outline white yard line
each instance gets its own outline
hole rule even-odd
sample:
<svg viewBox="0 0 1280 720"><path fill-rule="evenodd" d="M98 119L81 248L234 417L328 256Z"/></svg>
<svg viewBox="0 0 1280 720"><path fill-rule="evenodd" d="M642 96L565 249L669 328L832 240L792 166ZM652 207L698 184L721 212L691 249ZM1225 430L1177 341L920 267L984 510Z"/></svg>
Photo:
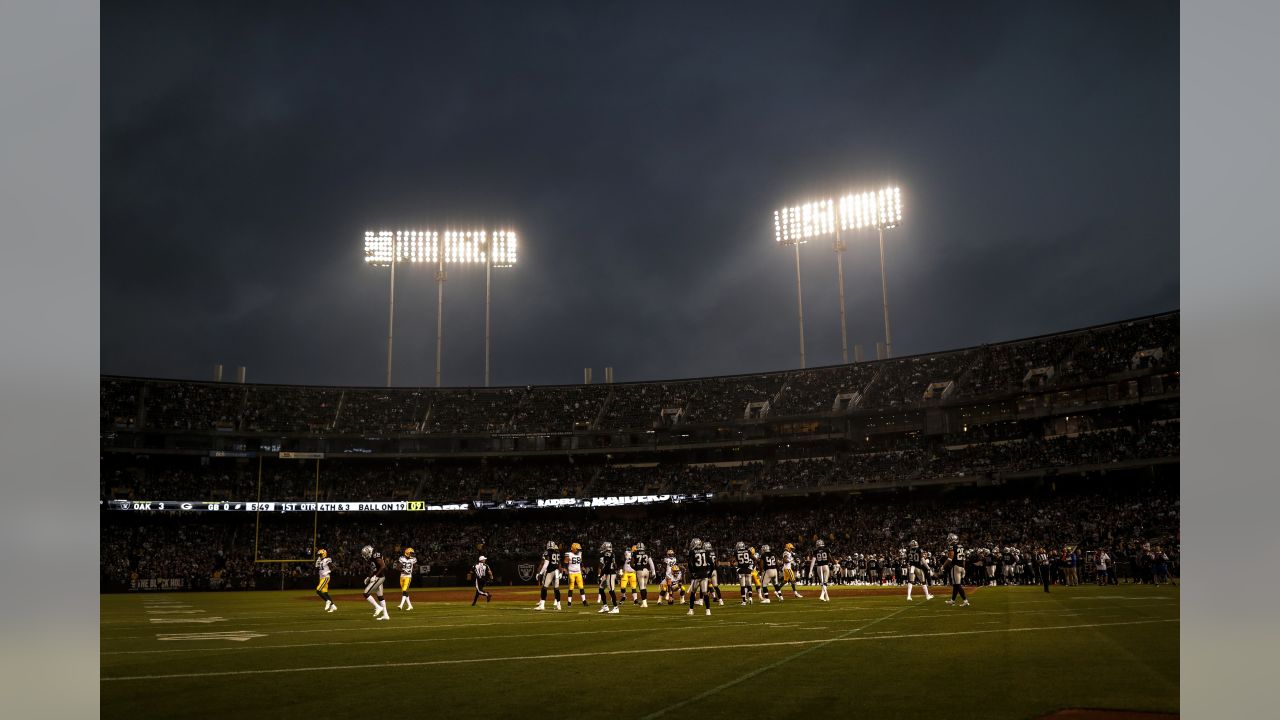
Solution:
<svg viewBox="0 0 1280 720"><path fill-rule="evenodd" d="M190 673L109 677L101 677L99 682L109 682L269 674L365 669L379 669L522 661L539 661L559 659L661 653L672 653L673 649L665 647L627 650L495 657L485 658L322 666ZM1041 627L903 634L890 636L875 636L841 637L819 640L784 641L686 647L680 649L692 651L736 649L757 649L765 647L814 645L819 646L839 642L889 640L1001 633L1053 631L1163 623L1179 623L1179 619L1162 619L1105 623L1078 624Z"/></svg>

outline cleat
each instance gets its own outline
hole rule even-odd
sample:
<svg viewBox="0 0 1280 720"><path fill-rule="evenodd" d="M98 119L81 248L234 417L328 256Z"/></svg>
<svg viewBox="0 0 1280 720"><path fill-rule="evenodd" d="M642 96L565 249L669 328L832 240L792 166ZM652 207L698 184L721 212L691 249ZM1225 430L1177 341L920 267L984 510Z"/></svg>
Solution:
<svg viewBox="0 0 1280 720"><path fill-rule="evenodd" d="M767 598L766 598L761 601L761 604L770 604L770 600Z"/></svg>
<svg viewBox="0 0 1280 720"><path fill-rule="evenodd" d="M648 608L647 599L641 601L640 607L643 608Z"/></svg>
<svg viewBox="0 0 1280 720"><path fill-rule="evenodd" d="M711 611L708 607L705 612L706 615L709 616L711 615Z"/></svg>
<svg viewBox="0 0 1280 720"><path fill-rule="evenodd" d="M927 594L925 597L926 601L929 600L933 599L933 596Z"/></svg>
<svg viewBox="0 0 1280 720"><path fill-rule="evenodd" d="M748 604L747 603L744 599L740 604L744 607Z"/></svg>
<svg viewBox="0 0 1280 720"><path fill-rule="evenodd" d="M606 606L602 605L598 611L597 610L597 614L601 614L608 613L610 609Z"/></svg>
<svg viewBox="0 0 1280 720"><path fill-rule="evenodd" d="M620 609L616 606L609 610L609 614L620 614Z"/></svg>
<svg viewBox="0 0 1280 720"><path fill-rule="evenodd" d="M949 600L945 601L945 604L950 605L955 605L954 600Z"/></svg>
<svg viewBox="0 0 1280 720"><path fill-rule="evenodd" d="M687 611L686 615L688 616L692 616L694 613L692 608L691 608Z"/></svg>
<svg viewBox="0 0 1280 720"><path fill-rule="evenodd" d="M336 611L336 606L331 606L325 611L330 613Z"/></svg>
<svg viewBox="0 0 1280 720"><path fill-rule="evenodd" d="M962 607L968 607L970 604L968 600L964 600L961 604Z"/></svg>
<svg viewBox="0 0 1280 720"><path fill-rule="evenodd" d="M558 611L562 609L561 604L558 600L554 605L554 609Z"/></svg>
<svg viewBox="0 0 1280 720"><path fill-rule="evenodd" d="M804 596L797 592L794 593L795 598L804 598L802 597Z"/></svg>

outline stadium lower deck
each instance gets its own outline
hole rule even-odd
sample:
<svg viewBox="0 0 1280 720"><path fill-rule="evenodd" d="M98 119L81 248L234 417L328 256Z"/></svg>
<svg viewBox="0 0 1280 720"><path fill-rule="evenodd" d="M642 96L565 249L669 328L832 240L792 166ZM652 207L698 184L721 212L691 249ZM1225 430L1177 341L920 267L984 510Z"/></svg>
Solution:
<svg viewBox="0 0 1280 720"><path fill-rule="evenodd" d="M308 591L120 594L101 596L101 716L132 718L141 707L173 717L292 717L426 711L437 715L507 717L527 712L630 718L745 715L869 714L1028 718L1073 708L1177 713L1179 692L1179 591L1177 586L1124 584L1117 586L1022 586L969 588L970 607L947 606L948 588L935 586L933 600L907 600L903 588L833 587L830 602L819 602L816 587L767 605L739 606L736 586L725 584L725 604L687 616L687 606L654 604L642 609L625 601L618 614L599 615L591 587L591 606L536 612L536 589L493 587L494 601L471 606L469 588L413 590L414 610L397 612L398 590L386 593L390 622L376 622L357 588L334 588L339 611L325 613L322 601Z"/></svg>

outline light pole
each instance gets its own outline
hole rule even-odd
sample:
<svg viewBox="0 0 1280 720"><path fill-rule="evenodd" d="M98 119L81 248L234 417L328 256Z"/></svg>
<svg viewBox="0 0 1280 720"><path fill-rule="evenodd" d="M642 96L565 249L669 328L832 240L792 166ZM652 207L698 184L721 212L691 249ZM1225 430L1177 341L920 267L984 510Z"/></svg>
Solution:
<svg viewBox="0 0 1280 720"><path fill-rule="evenodd" d="M835 235L834 247L837 261L841 332L842 363L849 364L848 353L845 306L844 279L842 263L842 257L846 248L840 234L840 230L838 226Z"/></svg>
<svg viewBox="0 0 1280 720"><path fill-rule="evenodd" d="M403 262L435 265L437 286L437 323L434 380L438 388L442 382L443 308L443 289L447 274L447 266L485 263L485 386L489 385L490 369L490 336L491 268L513 267L516 262L517 235L510 230L437 231L401 230L397 231L365 231L365 264L391 267L391 291L388 339L387 384L391 385L394 307L394 275L396 264Z"/></svg>
<svg viewBox="0 0 1280 720"><path fill-rule="evenodd" d="M886 356L892 356L884 252L883 232L900 224L902 217L901 196L899 187L893 186L876 191L843 195L836 201L828 199L787 207L774 212L776 241L781 245L797 245L797 288L799 293L799 277L798 244L811 238L835 234L834 249L836 253L839 284L842 360L847 363L848 359L842 255L846 248L841 231L876 227L879 232ZM801 302L801 367L804 368L803 322Z"/></svg>

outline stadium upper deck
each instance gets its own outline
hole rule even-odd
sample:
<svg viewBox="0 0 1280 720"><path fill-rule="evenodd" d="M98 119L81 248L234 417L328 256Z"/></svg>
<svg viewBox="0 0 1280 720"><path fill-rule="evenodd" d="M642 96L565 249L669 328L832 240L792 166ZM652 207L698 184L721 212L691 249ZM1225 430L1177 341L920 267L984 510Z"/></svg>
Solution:
<svg viewBox="0 0 1280 720"><path fill-rule="evenodd" d="M1072 414L1178 397L1178 313L1173 312L1057 334L928 355L773 373L601 385L476 388L368 388L237 384L104 376L101 381L101 424L104 448L251 451L295 450L334 453L447 455L562 451L586 453L697 444L770 444L787 437L884 437L903 432L939 437L1006 421L1059 416L1062 432L1072 432Z"/></svg>

